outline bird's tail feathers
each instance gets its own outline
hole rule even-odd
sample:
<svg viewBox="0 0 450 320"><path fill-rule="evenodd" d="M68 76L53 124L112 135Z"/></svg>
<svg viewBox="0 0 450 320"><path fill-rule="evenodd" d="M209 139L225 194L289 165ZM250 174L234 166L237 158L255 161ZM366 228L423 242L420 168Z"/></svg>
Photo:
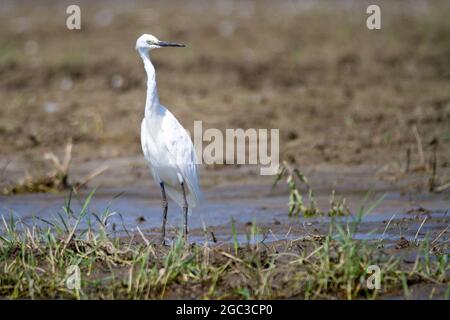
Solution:
<svg viewBox="0 0 450 320"><path fill-rule="evenodd" d="M171 199L181 208L182 208L184 204L184 200L182 191L171 187L172 186L166 186L165 188L166 192ZM190 214L192 213L192 209L196 206L198 200L192 193L188 192L187 196L188 208L188 213Z"/></svg>
<svg viewBox="0 0 450 320"><path fill-rule="evenodd" d="M203 195L199 185L196 183L189 183L188 181L189 192L190 190L189 194L192 198L192 201L196 204L202 201L203 197Z"/></svg>

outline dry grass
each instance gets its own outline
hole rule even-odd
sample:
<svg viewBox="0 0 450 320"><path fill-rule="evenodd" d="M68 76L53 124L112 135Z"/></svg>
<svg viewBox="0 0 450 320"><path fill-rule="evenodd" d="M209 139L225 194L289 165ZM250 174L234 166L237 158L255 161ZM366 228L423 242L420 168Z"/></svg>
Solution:
<svg viewBox="0 0 450 320"><path fill-rule="evenodd" d="M72 155L72 140L68 141L62 161L53 153L46 153L43 158L51 162L52 166L51 172L44 176L34 177L27 175L23 180L4 187L2 191L3 195L11 195L24 193L45 192L60 192L60 191L73 189L75 192L86 185L90 181L108 169L108 165L104 165L92 171L84 177L79 180L69 184L69 172Z"/></svg>

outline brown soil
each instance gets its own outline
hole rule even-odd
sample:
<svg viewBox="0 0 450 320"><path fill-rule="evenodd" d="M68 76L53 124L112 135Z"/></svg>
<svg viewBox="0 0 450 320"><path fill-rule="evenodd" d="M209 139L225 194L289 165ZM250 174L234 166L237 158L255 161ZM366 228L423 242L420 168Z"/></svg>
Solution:
<svg viewBox="0 0 450 320"><path fill-rule="evenodd" d="M450 53L450 7L446 1L436 1L431 4L382 2L382 30L370 32L365 25L365 6L335 2L323 2L309 8L287 4L237 2L230 10L208 2L167 2L111 5L106 2L82 3L82 31L68 31L65 26L65 7L55 2L37 6L29 1L1 9L0 48L0 113L1 165L21 159L27 159L27 169L32 171L39 167L43 152L62 150L68 138L74 138L74 157L81 162L87 159L107 159L121 155L140 154L139 132L145 96L145 75L140 59L134 49L135 38L144 32L188 44L186 49L161 50L153 54L161 99L189 130L195 120L203 120L203 128L280 128L282 158L294 161L301 165L334 164L356 165L371 164L401 168L405 166L406 150L410 147L412 167L420 163L412 127L417 127L428 160L431 156L431 141L438 139L437 169L450 167L450 72L448 60Z"/></svg>

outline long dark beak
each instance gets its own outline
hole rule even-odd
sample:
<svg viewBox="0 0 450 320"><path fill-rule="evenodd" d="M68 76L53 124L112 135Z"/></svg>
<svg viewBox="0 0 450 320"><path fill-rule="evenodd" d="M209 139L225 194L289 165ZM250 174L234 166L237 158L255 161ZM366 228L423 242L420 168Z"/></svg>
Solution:
<svg viewBox="0 0 450 320"><path fill-rule="evenodd" d="M173 42L159 41L158 44L161 47L185 47L185 45L183 44L181 44Z"/></svg>

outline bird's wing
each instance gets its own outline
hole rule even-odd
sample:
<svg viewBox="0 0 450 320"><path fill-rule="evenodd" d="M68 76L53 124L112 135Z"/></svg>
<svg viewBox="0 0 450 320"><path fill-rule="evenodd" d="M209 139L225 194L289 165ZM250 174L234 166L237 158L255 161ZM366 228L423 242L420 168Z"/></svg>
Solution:
<svg viewBox="0 0 450 320"><path fill-rule="evenodd" d="M160 184L161 180L158 175L153 166L152 165L156 163L157 163L157 159L155 158L155 154L157 154L157 150L155 149L155 145L151 140L151 135L150 135L148 130L147 129L145 118L144 118L141 124L141 145L144 156L147 161L150 170L155 180Z"/></svg>
<svg viewBox="0 0 450 320"><path fill-rule="evenodd" d="M169 110L167 110L162 121L161 131L160 133L164 142L164 143L175 162L190 192L197 202L201 197L201 192L198 179L197 157L194 146L190 137L186 131Z"/></svg>

